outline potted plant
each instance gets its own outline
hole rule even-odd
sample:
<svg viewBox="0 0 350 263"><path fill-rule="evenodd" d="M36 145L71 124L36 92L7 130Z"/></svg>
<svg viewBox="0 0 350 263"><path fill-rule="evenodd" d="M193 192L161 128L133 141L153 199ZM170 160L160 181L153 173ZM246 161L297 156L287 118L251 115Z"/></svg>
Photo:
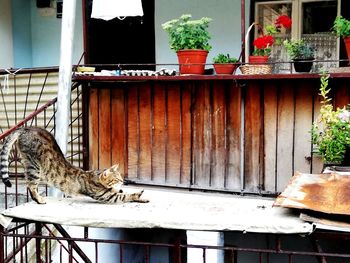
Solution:
<svg viewBox="0 0 350 263"><path fill-rule="evenodd" d="M230 56L229 54L223 54L221 53L219 54L213 58L213 64L216 74L233 74L238 65L238 59Z"/></svg>
<svg viewBox="0 0 350 263"><path fill-rule="evenodd" d="M315 52L315 48L303 39L300 40L285 40L283 43L286 48L287 52L287 53L292 60L293 62L294 68L296 72L310 72L311 68L312 68Z"/></svg>
<svg viewBox="0 0 350 263"><path fill-rule="evenodd" d="M275 21L273 25L267 25L263 28L259 27L260 34L253 42L254 50L251 56L249 56L249 63L266 63L271 53L273 44L275 43L275 39L274 35L280 32L282 28L286 29L290 29L292 24L292 20L288 16L284 15L280 15ZM258 22L253 24L259 26Z"/></svg>
<svg viewBox="0 0 350 263"><path fill-rule="evenodd" d="M321 102L320 114L317 119L313 124L311 132L313 145L317 146L317 153L321 156L326 164L332 164L349 165L350 159L349 155L350 143L350 111L344 107L345 108L337 108L335 111L328 95L331 89L328 86L329 75L322 74L321 81L320 94L323 99Z"/></svg>
<svg viewBox="0 0 350 263"><path fill-rule="evenodd" d="M337 16L335 20L332 28L333 32L335 32L338 37L342 37L344 41L347 53L348 58L350 61L350 21L341 16Z"/></svg>
<svg viewBox="0 0 350 263"><path fill-rule="evenodd" d="M211 46L209 43L210 36L208 29L209 24L212 20L211 18L205 17L198 20L191 20L191 14L186 14L177 19L174 19L162 24L162 28L168 33L169 37L170 48L174 50L177 54L180 67L180 74L204 74L204 70L207 56L209 51L211 50Z"/></svg>

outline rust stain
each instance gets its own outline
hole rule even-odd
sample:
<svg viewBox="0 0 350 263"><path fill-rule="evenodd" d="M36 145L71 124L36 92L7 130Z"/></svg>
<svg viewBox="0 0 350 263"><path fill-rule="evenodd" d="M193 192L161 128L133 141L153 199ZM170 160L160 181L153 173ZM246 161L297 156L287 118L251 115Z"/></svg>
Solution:
<svg viewBox="0 0 350 263"><path fill-rule="evenodd" d="M350 176L335 174L336 173L328 174L313 175L297 173L291 181L287 188L277 199L275 205L296 208L303 208L326 213L335 214L350 215Z"/></svg>

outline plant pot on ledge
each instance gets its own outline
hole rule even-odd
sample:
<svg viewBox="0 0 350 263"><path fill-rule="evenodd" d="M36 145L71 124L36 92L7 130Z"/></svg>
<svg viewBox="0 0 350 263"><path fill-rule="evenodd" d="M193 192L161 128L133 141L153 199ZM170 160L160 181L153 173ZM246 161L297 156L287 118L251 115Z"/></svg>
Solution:
<svg viewBox="0 0 350 263"><path fill-rule="evenodd" d="M179 65L179 70L180 74L195 74L199 75L204 74L205 69L205 65L208 53L209 52L205 50L193 49L195 50L189 49L187 50L179 50L177 53Z"/></svg>
<svg viewBox="0 0 350 263"><path fill-rule="evenodd" d="M293 63L295 71L300 73L303 72L310 72L312 68L313 64L313 62L314 58L309 58L307 59L293 59Z"/></svg>
<svg viewBox="0 0 350 263"><path fill-rule="evenodd" d="M350 63L350 37L345 37L343 38L347 53L348 61L349 59L349 65Z"/></svg>
<svg viewBox="0 0 350 263"><path fill-rule="evenodd" d="M238 64L236 63L214 63L213 66L215 70L216 74L221 74L232 75L236 69Z"/></svg>
<svg viewBox="0 0 350 263"><path fill-rule="evenodd" d="M249 63L252 64L266 64L268 62L269 56L260 56L253 55L249 56Z"/></svg>

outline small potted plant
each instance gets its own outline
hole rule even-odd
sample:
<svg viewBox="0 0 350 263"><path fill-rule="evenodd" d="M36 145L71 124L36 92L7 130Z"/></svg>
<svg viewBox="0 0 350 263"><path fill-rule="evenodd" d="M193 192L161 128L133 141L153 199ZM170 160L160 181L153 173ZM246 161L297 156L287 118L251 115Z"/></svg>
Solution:
<svg viewBox="0 0 350 263"><path fill-rule="evenodd" d="M317 119L313 124L311 132L313 144L317 147L316 153L318 153L322 158L325 164L332 165L336 164L349 166L350 162L349 152L350 146L350 112L346 107L334 109L331 100L328 96L331 90L328 86L329 75L323 74L321 80L320 94L323 98L321 102L320 114Z"/></svg>
<svg viewBox="0 0 350 263"><path fill-rule="evenodd" d="M170 48L174 50L177 54L179 62L181 74L204 74L204 70L207 56L212 47L209 43L211 37L208 31L209 24L213 19L206 17L196 20L191 20L191 14L186 14L177 19L174 19L162 24L163 29L168 33L169 37Z"/></svg>
<svg viewBox="0 0 350 263"><path fill-rule="evenodd" d="M341 16L337 16L335 20L332 28L333 32L335 32L338 37L342 37L344 41L347 53L348 58L350 61L350 21L345 18Z"/></svg>
<svg viewBox="0 0 350 263"><path fill-rule="evenodd" d="M299 40L285 40L283 43L287 51L287 53L292 60L293 62L294 68L296 72L310 72L310 71L312 67L315 53L315 48L303 39Z"/></svg>
<svg viewBox="0 0 350 263"><path fill-rule="evenodd" d="M219 54L213 58L213 64L216 74L233 74L238 65L238 59L230 56L229 54L223 54L221 53Z"/></svg>

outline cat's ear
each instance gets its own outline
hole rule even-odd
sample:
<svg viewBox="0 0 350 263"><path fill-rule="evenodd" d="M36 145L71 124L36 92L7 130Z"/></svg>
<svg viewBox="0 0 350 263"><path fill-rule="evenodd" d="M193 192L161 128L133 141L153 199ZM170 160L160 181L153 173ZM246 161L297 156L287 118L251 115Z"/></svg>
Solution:
<svg viewBox="0 0 350 263"><path fill-rule="evenodd" d="M119 163L114 165L110 168L111 173L112 172L117 172L119 168Z"/></svg>

